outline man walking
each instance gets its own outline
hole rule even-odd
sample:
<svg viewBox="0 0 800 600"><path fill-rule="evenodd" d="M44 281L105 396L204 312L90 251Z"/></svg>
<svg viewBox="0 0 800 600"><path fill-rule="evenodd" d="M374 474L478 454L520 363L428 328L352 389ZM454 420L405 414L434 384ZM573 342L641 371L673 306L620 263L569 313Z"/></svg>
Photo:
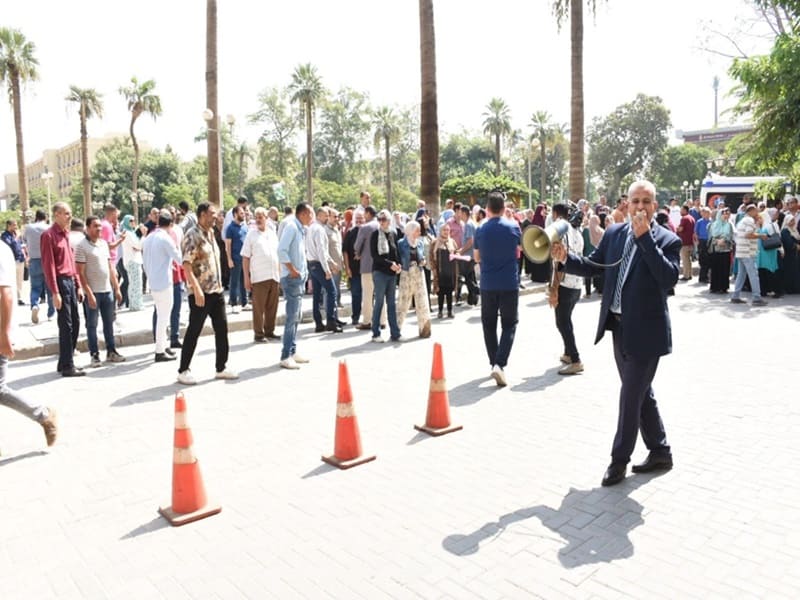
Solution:
<svg viewBox="0 0 800 600"><path fill-rule="evenodd" d="M481 272L480 290L481 300L481 317L485 345L491 367L491 376L499 386L507 386L505 370L513 343L518 319L519 277L517 266L517 254L521 237L519 225L503 217L505 210L505 196L502 192L494 191L489 194L487 200L487 218L476 231L474 240L475 260L480 264ZM501 324L501 335L498 343L497 322L499 313Z"/></svg>
<svg viewBox="0 0 800 600"><path fill-rule="evenodd" d="M237 205L233 207L233 218L226 228L224 237L228 264L230 271L229 290L229 301L234 314L238 314L247 303L247 295L244 288L244 282L241 251L243 243L248 231L245 211L243 207Z"/></svg>
<svg viewBox="0 0 800 600"><path fill-rule="evenodd" d="M187 232L182 243L183 267L188 283L189 322L184 338L177 381L185 385L194 385L196 380L189 370L198 339L207 317L210 317L215 338L216 362L216 371L215 378L226 380L238 379L238 374L226 369L229 353L228 330L221 274L220 251L215 238L214 225L217 218L217 207L207 202L203 202L198 205L196 212L198 225Z"/></svg>
<svg viewBox="0 0 800 600"><path fill-rule="evenodd" d="M252 294L254 341L258 343L266 342L271 339L281 339L275 333L276 316L279 299L280 266L278 256L278 238L274 227L270 227L267 209L258 206L255 210L256 228L249 231L244 241L241 253L245 289Z"/></svg>
<svg viewBox="0 0 800 600"><path fill-rule="evenodd" d="M59 358L56 369L65 377L84 376L85 372L74 365L73 354L76 347L79 331L79 320L78 305L83 299L83 293L77 278L73 251L70 245L70 230L72 219L71 209L64 202L58 202L53 205L53 225L43 233L40 239L42 267L46 284L52 294L54 306L58 314L59 342Z"/></svg>
<svg viewBox="0 0 800 600"><path fill-rule="evenodd" d="M680 209L680 219L677 228L677 232L682 244L680 252L680 256L682 272L681 281L688 281L692 279L692 256L694 249L694 237L695 221L689 213L689 205L685 204Z"/></svg>
<svg viewBox="0 0 800 600"><path fill-rule="evenodd" d="M329 242L325 228L328 218L328 208L322 207L316 212L316 220L309 228L307 239L307 247L308 269L312 284L313 301L312 312L316 327L314 332L322 332L327 331L337 333L342 332L342 328L338 323L337 296L333 281L333 263L329 254ZM322 323L321 306L323 299L323 288L325 292L326 326Z"/></svg>
<svg viewBox="0 0 800 600"><path fill-rule="evenodd" d="M16 292L16 272L14 256L10 249L0 245L0 403L39 423L44 431L47 445L51 446L55 443L57 436L57 418L55 410L42 405L33 403L6 385L8 363L14 355L13 344L14 324L13 315Z"/></svg>
<svg viewBox="0 0 800 600"><path fill-rule="evenodd" d="M26 226L23 232L23 237L28 255L30 291L31 322L35 324L39 323L40 300L46 294L47 304L47 318L50 319L55 313L51 293L45 284L44 275L42 269L40 240L41 236L48 227L46 220L46 213L40 209L35 212L35 222Z"/></svg>
<svg viewBox="0 0 800 600"><path fill-rule="evenodd" d="M583 276L593 276L602 270L596 264L607 265L596 342L602 339L606 330L612 330L614 355L621 382L618 423L611 454L611 462L602 479L602 486L616 485L625 478L628 463L640 432L649 452L647 460L633 467L635 474L672 469L672 456L651 384L655 376L660 357L671 352L671 331L666 297L678 280L681 239L654 221L657 206L655 185L648 181L638 181L631 184L628 194L632 220L628 223L616 224L607 228L597 248L587 257L568 252L561 243L553 244L551 251L553 258L563 264L565 272Z"/></svg>
<svg viewBox="0 0 800 600"><path fill-rule="evenodd" d="M306 258L305 229L311 222L313 215L311 206L305 203L299 203L296 208L294 216L285 217L286 224L279 241L278 255L281 266L281 286L285 300L286 316L282 341L282 349L280 359L280 367L287 369L298 369L300 364L310 362L296 353L296 340L297 328L302 316L302 298L308 276L308 270Z"/></svg>
<svg viewBox="0 0 800 600"><path fill-rule="evenodd" d="M116 351L113 326L116 303L122 301L114 263L111 259L108 243L100 237L102 226L98 216L90 215L86 220L86 235L76 247L75 260L80 282L86 298L84 305L88 345L91 358L90 367L94 368L101 366L97 335L98 314L102 320L104 340L106 349L106 362L113 363L125 362L125 358Z"/></svg>
<svg viewBox="0 0 800 600"><path fill-rule="evenodd" d="M363 322L356 327L360 330L372 330L372 315L374 303L374 284L372 275L373 269L373 260L370 249L370 240L372 235L379 227L374 207L368 204L364 207L363 211L365 222L359 229L354 248L356 259L360 261L360 269L362 296L361 314ZM381 313L381 326L385 326L386 318L385 311Z"/></svg>
<svg viewBox="0 0 800 600"><path fill-rule="evenodd" d="M25 304L22 298L22 289L24 277L25 255L18 233L18 225L16 220L10 219L6 221L6 227L4 232L0 236L2 240L12 251L15 261L15 270L17 294L17 303L21 306Z"/></svg>
<svg viewBox="0 0 800 600"><path fill-rule="evenodd" d="M170 233L173 221L171 213L167 210L162 209L159 214L158 223L159 227L146 237L143 243L143 267L148 279L155 307L155 362L167 362L176 359L175 353L172 349L167 347L167 326L171 318L174 301L174 290L173 267L175 263L180 263L182 258L175 241Z"/></svg>
<svg viewBox="0 0 800 600"><path fill-rule="evenodd" d="M735 257L738 262L738 269L732 296L730 302L736 304L742 304L746 302L740 298L746 279L749 279L752 293L752 306L758 306L767 305L761 295L760 282L756 264L756 257L758 250L758 240L766 238L767 234L757 233L756 218L759 218L757 208L754 204L750 204L745 207L745 215L735 227Z"/></svg>

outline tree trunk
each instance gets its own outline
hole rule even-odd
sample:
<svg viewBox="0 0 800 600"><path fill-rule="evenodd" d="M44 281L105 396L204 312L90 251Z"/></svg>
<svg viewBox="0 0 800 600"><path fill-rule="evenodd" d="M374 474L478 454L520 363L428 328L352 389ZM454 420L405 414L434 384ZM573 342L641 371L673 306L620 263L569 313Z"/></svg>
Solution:
<svg viewBox="0 0 800 600"><path fill-rule="evenodd" d="M134 162L132 178L132 190L133 190L131 198L132 204L132 212L138 223L140 216L138 210L138 180L139 158L139 147L135 136L134 129L135 121L137 117L134 111L130 122L129 131L134 150Z"/></svg>
<svg viewBox="0 0 800 600"><path fill-rule="evenodd" d="M85 102L81 102L80 107L80 133L82 178L84 219L92 214L91 195L91 185L88 160L88 136L86 122L86 106Z"/></svg>
<svg viewBox="0 0 800 600"><path fill-rule="evenodd" d="M546 191L546 141L542 131L539 136L540 146L541 173L540 180L540 201L544 202Z"/></svg>
<svg viewBox="0 0 800 600"><path fill-rule="evenodd" d="M393 205L392 192L391 167L390 148L389 136L384 136L385 148L386 172L387 205L387 209L392 213L394 209Z"/></svg>
<svg viewBox="0 0 800 600"><path fill-rule="evenodd" d="M207 108L212 111L213 116L209 124L207 135L208 187L208 201L222 210L222 173L220 143L220 136L221 120L219 116L217 83L218 79L217 56L217 0L207 0L206 62L206 98Z"/></svg>
<svg viewBox="0 0 800 600"><path fill-rule="evenodd" d="M495 160L496 164L495 171L495 175L499 177L501 170L501 156L500 135L496 133L495 138Z"/></svg>
<svg viewBox="0 0 800 600"><path fill-rule="evenodd" d="M584 131L584 109L582 55L583 45L583 0L571 0L570 24L571 32L571 119L569 195L571 200L576 201L585 195Z"/></svg>
<svg viewBox="0 0 800 600"><path fill-rule="evenodd" d="M307 202L313 205L313 183L312 179L313 173L312 134L312 106L309 104L306 105L306 137L307 145L306 166L307 188Z"/></svg>
<svg viewBox="0 0 800 600"><path fill-rule="evenodd" d="M440 202L438 116L436 70L435 35L433 8L433 0L419 0L420 24L421 93L420 118L420 197L425 202L432 219L438 218Z"/></svg>
<svg viewBox="0 0 800 600"><path fill-rule="evenodd" d="M11 73L11 96L15 128L18 178L20 210L26 223L30 220L31 215L28 214L29 208L26 167L25 166L21 111L21 94L19 74L15 68Z"/></svg>

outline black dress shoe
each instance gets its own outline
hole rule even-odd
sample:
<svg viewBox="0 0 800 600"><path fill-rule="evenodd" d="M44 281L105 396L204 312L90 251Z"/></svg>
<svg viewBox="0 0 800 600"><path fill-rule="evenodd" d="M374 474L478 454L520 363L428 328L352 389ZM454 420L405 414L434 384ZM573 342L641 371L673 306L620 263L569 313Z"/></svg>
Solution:
<svg viewBox="0 0 800 600"><path fill-rule="evenodd" d="M626 465L619 463L611 463L607 469L602 480L602 486L611 486L619 483L625 479L626 473Z"/></svg>
<svg viewBox="0 0 800 600"><path fill-rule="evenodd" d="M175 355L171 355L164 353L156 353L155 356L155 362L167 362L171 361L176 360L176 356Z"/></svg>
<svg viewBox="0 0 800 600"><path fill-rule="evenodd" d="M172 343L171 341L170 348L173 349L181 349L182 347L182 343L179 341L173 341Z"/></svg>
<svg viewBox="0 0 800 600"><path fill-rule="evenodd" d="M336 324L331 324L326 327L325 326L325 331L329 332L338 333L343 332L343 329L340 325Z"/></svg>
<svg viewBox="0 0 800 600"><path fill-rule="evenodd" d="M283 338L282 337L274 333L266 335L266 339L271 340L280 340Z"/></svg>
<svg viewBox="0 0 800 600"><path fill-rule="evenodd" d="M645 462L637 464L632 467L632 471L635 473L647 473L657 471L667 471L673 468L673 462L671 454L663 454L650 452Z"/></svg>
<svg viewBox="0 0 800 600"><path fill-rule="evenodd" d="M175 357L176 355L176 354L172 349L168 348L167 347L164 351L165 354L171 357Z"/></svg>
<svg viewBox="0 0 800 600"><path fill-rule="evenodd" d="M317 325L315 328L315 333L319 333L324 332L326 331L326 327L322 325Z"/></svg>
<svg viewBox="0 0 800 600"><path fill-rule="evenodd" d="M343 327L347 325L348 324L344 321L339 320L337 319L336 323L341 327Z"/></svg>
<svg viewBox="0 0 800 600"><path fill-rule="evenodd" d="M78 368L72 367L73 368L66 369L61 371L61 375L64 377L75 377L84 376L87 374L83 370Z"/></svg>

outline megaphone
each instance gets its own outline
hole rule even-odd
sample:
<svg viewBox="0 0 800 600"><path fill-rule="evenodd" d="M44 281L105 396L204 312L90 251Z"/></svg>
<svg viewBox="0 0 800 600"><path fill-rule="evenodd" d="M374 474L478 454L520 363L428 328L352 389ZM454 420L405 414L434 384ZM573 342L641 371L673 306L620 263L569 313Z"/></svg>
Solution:
<svg viewBox="0 0 800 600"><path fill-rule="evenodd" d="M522 250L529 261L539 264L544 263L550 259L550 253L551 245L561 241L568 232L569 228L569 223L563 220L559 220L554 222L545 229L536 225L530 225L524 231L522 237Z"/></svg>

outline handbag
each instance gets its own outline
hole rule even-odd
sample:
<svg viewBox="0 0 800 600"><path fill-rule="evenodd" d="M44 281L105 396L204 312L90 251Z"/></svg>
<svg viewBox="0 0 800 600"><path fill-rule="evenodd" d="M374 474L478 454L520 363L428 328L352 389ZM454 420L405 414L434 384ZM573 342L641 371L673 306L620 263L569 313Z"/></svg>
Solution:
<svg viewBox="0 0 800 600"><path fill-rule="evenodd" d="M761 240L762 246L765 250L771 250L776 249L782 246L781 238L778 233L772 233L766 238Z"/></svg>

